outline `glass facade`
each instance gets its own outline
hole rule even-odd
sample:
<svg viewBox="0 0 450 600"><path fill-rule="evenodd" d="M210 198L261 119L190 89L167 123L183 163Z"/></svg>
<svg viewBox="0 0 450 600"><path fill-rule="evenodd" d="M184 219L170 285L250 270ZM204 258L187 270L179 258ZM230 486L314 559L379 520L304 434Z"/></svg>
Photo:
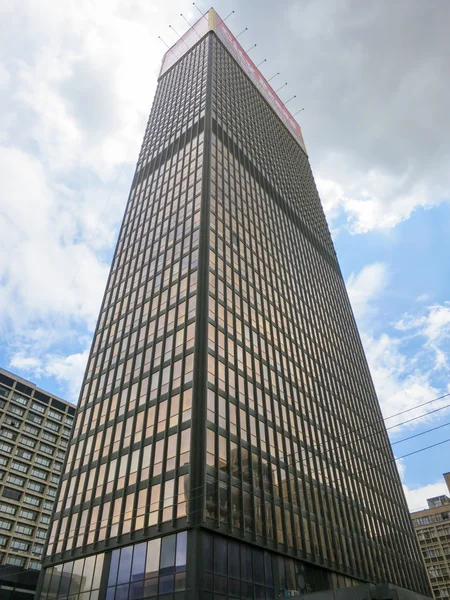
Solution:
<svg viewBox="0 0 450 600"><path fill-rule="evenodd" d="M137 598L273 598L290 589L313 591L349 586L362 581L386 581L427 594L428 585L370 375L306 153L213 31L201 36L161 75L135 174L90 355L47 549L46 572L93 557L104 561L98 590L76 590L80 600L121 600ZM51 578L41 598L66 598L71 591L55 592ZM178 559L178 545L187 550L187 559Z"/></svg>
<svg viewBox="0 0 450 600"><path fill-rule="evenodd" d="M274 546L309 560L320 558L320 563L365 580L394 582L401 586L427 589L404 496L363 351L307 157L217 38L213 38L213 58L209 281L207 436L207 519L224 531L250 534L263 544Z"/></svg>
<svg viewBox="0 0 450 600"><path fill-rule="evenodd" d="M192 389L196 319L197 278L206 76L205 41L169 72L159 86L128 203L92 348L61 488L48 547L48 554L59 554L152 527L186 520L191 428Z"/></svg>
<svg viewBox="0 0 450 600"><path fill-rule="evenodd" d="M106 561L103 553L67 562L47 569L40 596L44 600L98 600L100 588L106 591L106 600L139 600L143 598L156 598L160 596L168 599L167 594L186 589L186 561L187 533L183 532L114 550L106 554Z"/></svg>

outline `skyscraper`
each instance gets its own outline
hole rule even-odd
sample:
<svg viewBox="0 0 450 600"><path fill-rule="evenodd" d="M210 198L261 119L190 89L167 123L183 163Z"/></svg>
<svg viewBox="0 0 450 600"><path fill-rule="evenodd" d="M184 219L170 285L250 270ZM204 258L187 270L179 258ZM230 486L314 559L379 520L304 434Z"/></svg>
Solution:
<svg viewBox="0 0 450 600"><path fill-rule="evenodd" d="M292 591L307 592L384 581L426 594L429 589L389 442L299 127L216 13L212 9L165 55L120 234L84 380L76 422L50 536L41 599L116 600L147 598L274 598Z"/></svg>

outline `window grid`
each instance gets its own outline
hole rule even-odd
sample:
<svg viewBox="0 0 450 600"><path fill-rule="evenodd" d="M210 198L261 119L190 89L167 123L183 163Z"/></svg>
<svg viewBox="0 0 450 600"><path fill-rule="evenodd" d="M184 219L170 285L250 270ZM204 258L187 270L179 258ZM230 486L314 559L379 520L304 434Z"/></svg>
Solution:
<svg viewBox="0 0 450 600"><path fill-rule="evenodd" d="M141 155L149 142L154 151L139 162L124 219L87 370L66 468L69 474L63 477L48 549L49 554L62 552L118 536L124 536L148 526L154 527L187 517L186 491L189 471L190 427L194 349L201 183L203 176L203 138L206 70L204 43L199 43L193 54L177 66L166 82L159 87L152 112L168 111L168 118L180 103L186 102L188 118L175 122L173 129L146 134ZM195 90L190 96L185 93L194 83Z"/></svg>
<svg viewBox="0 0 450 600"><path fill-rule="evenodd" d="M49 540L46 574L66 560L63 568L72 569L73 556L102 551L118 543L131 561L131 539L137 534L150 538L203 521L205 526L291 557L279 571L300 567L302 558L326 568L337 582L384 579L425 593L429 592L392 455L371 379L308 159L261 96L215 36L205 36L160 79L141 150L93 342ZM203 405L202 385L193 379L201 340L207 344L206 414L191 422L191 409ZM205 439L206 454L194 468L204 469L205 485L191 490L190 446L195 435ZM209 224L209 255L199 257L200 232ZM195 314L209 293L209 314ZM200 506L202 515L194 515L189 505ZM203 362L197 361L195 374L200 377ZM204 286L205 266L209 269L209 285ZM210 572L216 590L216 568ZM358 433L370 426L370 435ZM412 566L407 557L418 557Z"/></svg>
<svg viewBox="0 0 450 600"><path fill-rule="evenodd" d="M7 475L0 479L0 515L10 519L0 519L0 528L5 535L5 541L2 545L3 562L7 564L36 569L36 562L33 558L33 543L36 538L36 524L41 524L41 539L46 536L49 517L44 512L51 512L53 504L50 500L56 496L56 487L51 487L51 483L58 486L59 476L52 473L61 469L63 456L45 458L37 454L40 447L52 456L61 451L65 443L57 433L47 440L46 435L44 429L52 415L58 414L59 421L69 425L76 408L51 397L38 389L26 385L6 371L0 369L0 377L2 402L0 406L0 458ZM47 441L42 448L41 439ZM30 490L35 495L28 494Z"/></svg>

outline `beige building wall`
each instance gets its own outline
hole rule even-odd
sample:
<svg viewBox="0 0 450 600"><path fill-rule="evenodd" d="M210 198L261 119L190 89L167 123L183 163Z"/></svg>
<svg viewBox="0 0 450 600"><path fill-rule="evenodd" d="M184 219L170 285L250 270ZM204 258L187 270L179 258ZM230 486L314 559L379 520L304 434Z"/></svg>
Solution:
<svg viewBox="0 0 450 600"><path fill-rule="evenodd" d="M428 499L428 508L411 514L412 518L423 556L434 597L439 600L450 598L450 498L445 495ZM450 473L445 473L444 478L450 491Z"/></svg>
<svg viewBox="0 0 450 600"><path fill-rule="evenodd" d="M30 382L0 368L0 600L2 596L2 574L4 568L17 567L24 572L40 570L43 551L60 477L62 471L75 411L75 406L40 389Z"/></svg>

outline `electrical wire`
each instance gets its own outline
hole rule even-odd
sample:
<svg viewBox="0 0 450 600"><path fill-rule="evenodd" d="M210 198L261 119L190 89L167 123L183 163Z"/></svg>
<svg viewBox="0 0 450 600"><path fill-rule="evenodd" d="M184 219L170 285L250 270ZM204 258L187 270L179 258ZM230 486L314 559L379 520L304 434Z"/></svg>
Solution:
<svg viewBox="0 0 450 600"><path fill-rule="evenodd" d="M426 430L394 442L391 442L391 446L407 441L426 434L440 429L450 425L450 422L448 422L443 424Z"/></svg>
<svg viewBox="0 0 450 600"><path fill-rule="evenodd" d="M425 450L429 449L446 442L450 440L444 440L444 441L399 457L395 457L385 462L373 465L368 465L367 469L371 469L380 467ZM301 454L301 452L294 452L289 454L276 457L274 457L269 454L270 457L275 459L276 463L268 462L267 465L272 465L276 467L280 467L280 463L284 463L284 466L281 466L282 469L291 466L288 459ZM447 424L441 425L397 441L394 443L397 444L441 428L450 424L450 423L445 423ZM242 469L229 475L235 477L240 476L241 478L244 474L254 470L254 466L252 465L246 469ZM200 493L202 495L205 486L198 486L185 492L190 495L193 491L201 490ZM441 407L440 409L436 409L413 419L423 418L447 407ZM153 503L150 502L141 509L149 509ZM302 464L309 465L309 461L306 459L302 460ZM357 472L356 475L360 475L366 471L366 468L364 470ZM396 425L397 427L412 420L408 420ZM119 514L119 517L125 516L128 511ZM100 519L94 523L97 525L104 519ZM433 399L425 404L433 403ZM318 446L315 446L311 449L316 450ZM67 533L75 530L76 528L69 530ZM347 445L341 445L342 449ZM154 502L159 504L160 500ZM403 413L409 411L401 411ZM90 528L93 524L89 524ZM437 399L443 399L441 397Z"/></svg>
<svg viewBox="0 0 450 600"><path fill-rule="evenodd" d="M444 440L444 441L399 457L396 457L385 462L373 465L368 465L367 469L357 472L356 475L359 475L370 469L377 468L380 466L386 465L411 455L444 443L449 440ZM272 465L276 467L280 467L280 463L285 463L281 468L283 469L290 466L288 459L301 454L301 452L294 452L277 458L270 455L268 456L275 459L276 463L268 462L267 465ZM449 422L445 424L437 427L435 427L415 435L396 441L395 444L397 444L441 428L450 424ZM233 473L228 477L236 477L238 476L242 477L244 474L254 470L254 466L252 465L246 469L242 469ZM198 486L185 492L190 495L193 491L201 490L199 494L203 494L204 486ZM435 410L420 416L419 418L425 417L441 409L437 409ZM141 509L146 509L151 508L152 503L150 502ZM309 461L306 459L302 460L302 464L309 465ZM125 511L117 516L121 517L124 516L129 511ZM97 525L104 520L100 519L94 523ZM72 530L68 530L67 534L76 529L76 528ZM313 449L314 450L318 449L316 445ZM154 502L159 504L160 500ZM89 526L93 526L92 522ZM410 421L405 421L406 423Z"/></svg>
<svg viewBox="0 0 450 600"><path fill-rule="evenodd" d="M374 465L368 465L367 468L355 473L358 475L365 473L371 469L380 467L397 461L410 456L449 442L450 438L439 442L406 454ZM128 511L124 511L113 517L109 517L106 519L99 519L93 523L88 524L84 526L85 531L87 527L92 528L93 525L97 526L103 522L106 521L105 527L110 527L113 518L118 518L125 517L126 514L135 512L137 509L132 509ZM182 492L188 496L191 503L195 500L202 497L205 489L206 484L204 485L195 487L184 492ZM160 498L154 502L151 502L139 508L139 510L144 511L151 508L154 505L158 505L158 510L152 512L159 512ZM253 469L253 466L246 469L237 471L228 476L229 478L234 477L241 476ZM65 533L69 533L76 531L80 532L80 528L74 527ZM435 430L436 428L435 427L418 435L421 435ZM201 490L199 494L192 495L193 491ZM306 458L302 463L308 465L309 463ZM279 466L274 463L268 463L268 465ZM221 503L213 503L212 506L217 506ZM185 516L188 517L194 513L190 512ZM411 438L406 438L397 442L398 443ZM300 454L296 452L288 456ZM286 499L286 497L282 495L281 499ZM169 508L176 504L174 504L164 508ZM164 482L160 483L162 488ZM203 508L193 511L203 510ZM187 498L184 502L188 502Z"/></svg>
<svg viewBox="0 0 450 600"><path fill-rule="evenodd" d="M406 409L397 413L384 418L385 421L406 413L434 402L448 397L450 396L450 392L441 396L437 397L433 399L420 404L408 409Z"/></svg>
<svg viewBox="0 0 450 600"><path fill-rule="evenodd" d="M450 403L441 407L433 410L418 416L394 425L386 428L386 430L390 430L417 420L435 413L450 407Z"/></svg>

